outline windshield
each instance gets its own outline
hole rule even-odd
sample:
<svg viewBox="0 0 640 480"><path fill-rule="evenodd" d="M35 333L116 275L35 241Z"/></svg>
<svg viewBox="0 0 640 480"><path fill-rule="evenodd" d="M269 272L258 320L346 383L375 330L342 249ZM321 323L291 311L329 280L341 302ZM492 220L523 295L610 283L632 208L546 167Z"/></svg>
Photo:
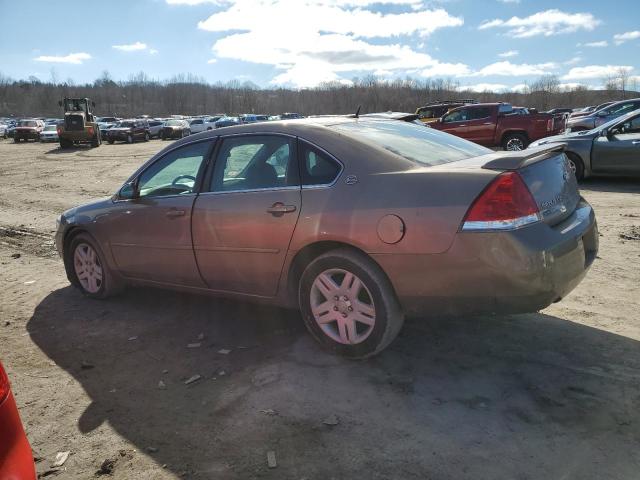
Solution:
<svg viewBox="0 0 640 480"><path fill-rule="evenodd" d="M37 125L38 124L34 121L20 121L18 124L18 126L25 127L36 127Z"/></svg>
<svg viewBox="0 0 640 480"><path fill-rule="evenodd" d="M593 132L602 131L608 129L613 126L619 123L622 123L629 120L631 118L640 115L640 108L625 115L620 116L593 129L587 132Z"/></svg>
<svg viewBox="0 0 640 480"><path fill-rule="evenodd" d="M54 125L49 125L44 128L44 131L56 131L57 129L58 128Z"/></svg>
<svg viewBox="0 0 640 480"><path fill-rule="evenodd" d="M432 166L456 161L472 157L491 153L491 150L454 136L424 126L398 121L378 121L364 122L358 122L333 125L331 128L368 144L373 144L409 160L423 165Z"/></svg>
<svg viewBox="0 0 640 480"><path fill-rule="evenodd" d="M116 126L116 127L125 128L130 128L134 126L133 122L127 121L123 121L125 122L119 122Z"/></svg>

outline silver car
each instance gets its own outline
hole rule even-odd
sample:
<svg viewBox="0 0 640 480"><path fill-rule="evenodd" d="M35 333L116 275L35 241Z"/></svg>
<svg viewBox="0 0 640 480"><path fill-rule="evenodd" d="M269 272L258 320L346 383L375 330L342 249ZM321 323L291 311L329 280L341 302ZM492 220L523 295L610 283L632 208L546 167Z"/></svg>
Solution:
<svg viewBox="0 0 640 480"><path fill-rule="evenodd" d="M610 105L583 116L575 117L570 117L567 123L567 128L569 132L574 132L592 129L610 121L620 116L640 108L640 98L635 98L614 103Z"/></svg>
<svg viewBox="0 0 640 480"><path fill-rule="evenodd" d="M127 285L151 285L299 308L309 332L329 350L360 359L381 351L398 335L406 315L473 313L534 312L562 299L582 280L598 251L598 234L593 209L580 195L561 145L516 152L495 152L449 134L407 122L373 118L322 117L299 120L256 123L213 130L178 140L159 152L133 174L113 197L68 210L60 216L55 240L71 283L89 297L104 298Z"/></svg>

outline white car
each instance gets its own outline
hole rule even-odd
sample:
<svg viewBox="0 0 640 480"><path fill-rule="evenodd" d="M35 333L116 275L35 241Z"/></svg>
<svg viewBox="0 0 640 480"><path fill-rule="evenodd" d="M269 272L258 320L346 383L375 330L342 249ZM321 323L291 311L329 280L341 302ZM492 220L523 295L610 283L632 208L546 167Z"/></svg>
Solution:
<svg viewBox="0 0 640 480"><path fill-rule="evenodd" d="M40 133L39 138L40 142L58 142L59 140L57 129L57 125L53 124L49 124L51 125L46 125L44 129Z"/></svg>
<svg viewBox="0 0 640 480"><path fill-rule="evenodd" d="M197 118L190 121L190 129L192 134L198 133L209 130L213 130L215 127L215 122L211 121L207 118Z"/></svg>
<svg viewBox="0 0 640 480"><path fill-rule="evenodd" d="M0 123L0 138L7 138L7 125L3 124Z"/></svg>

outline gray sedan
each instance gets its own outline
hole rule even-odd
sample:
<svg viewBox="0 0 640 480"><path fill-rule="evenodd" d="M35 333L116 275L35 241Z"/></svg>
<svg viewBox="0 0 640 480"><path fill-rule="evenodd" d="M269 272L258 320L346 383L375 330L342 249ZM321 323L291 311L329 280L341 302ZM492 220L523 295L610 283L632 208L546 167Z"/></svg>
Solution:
<svg viewBox="0 0 640 480"><path fill-rule="evenodd" d="M640 108L608 122L591 130L583 131L545 138L532 143L529 148L539 147L543 145L566 144L565 152L570 161L571 167L578 179L596 175L621 175L640 176Z"/></svg>
<svg viewBox="0 0 640 480"><path fill-rule="evenodd" d="M182 139L166 147L135 172L112 197L65 211L58 220L56 243L70 282L88 297L105 298L127 285L150 285L299 308L307 328L318 341L332 351L354 358L368 357L384 349L400 331L405 315L517 312L534 312L562 299L582 280L598 251L598 235L593 209L581 196L561 145L516 152L495 152L446 133L402 121L370 118L323 117L221 128Z"/></svg>
<svg viewBox="0 0 640 480"><path fill-rule="evenodd" d="M626 100L613 103L605 107L583 116L573 117L569 118L567 125L567 129L572 132L575 132L592 129L632 111L640 108L640 97L634 99Z"/></svg>

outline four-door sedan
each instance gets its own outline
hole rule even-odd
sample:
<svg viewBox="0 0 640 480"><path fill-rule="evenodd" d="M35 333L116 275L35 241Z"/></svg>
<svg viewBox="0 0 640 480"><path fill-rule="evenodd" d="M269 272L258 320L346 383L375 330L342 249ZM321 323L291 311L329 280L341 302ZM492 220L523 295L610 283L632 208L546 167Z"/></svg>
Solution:
<svg viewBox="0 0 640 480"><path fill-rule="evenodd" d="M36 473L31 448L24 431L14 397L11 391L9 380L1 362L0 365L0 480L36 480Z"/></svg>
<svg viewBox="0 0 640 480"><path fill-rule="evenodd" d="M565 144L565 152L569 160L571 168L579 180L589 176L602 175L617 175L640 176L640 109L626 114L591 130L550 137L535 142L530 146L537 147L542 145Z"/></svg>
<svg viewBox="0 0 640 480"><path fill-rule="evenodd" d="M397 336L406 314L534 312L564 298L581 280L597 254L598 236L593 208L581 197L561 145L518 152L495 152L462 139L412 123L370 118L322 117L299 120L249 124L210 131L180 140L162 150L136 171L113 197L65 211L58 220L56 243L70 281L89 297L105 298L128 284L150 285L298 307L309 330L318 341L335 352L359 359L382 351Z"/></svg>
<svg viewBox="0 0 640 480"><path fill-rule="evenodd" d="M616 102L587 114L587 115L569 118L567 125L567 129L572 132L590 130L632 111L640 108L640 98L633 99Z"/></svg>

